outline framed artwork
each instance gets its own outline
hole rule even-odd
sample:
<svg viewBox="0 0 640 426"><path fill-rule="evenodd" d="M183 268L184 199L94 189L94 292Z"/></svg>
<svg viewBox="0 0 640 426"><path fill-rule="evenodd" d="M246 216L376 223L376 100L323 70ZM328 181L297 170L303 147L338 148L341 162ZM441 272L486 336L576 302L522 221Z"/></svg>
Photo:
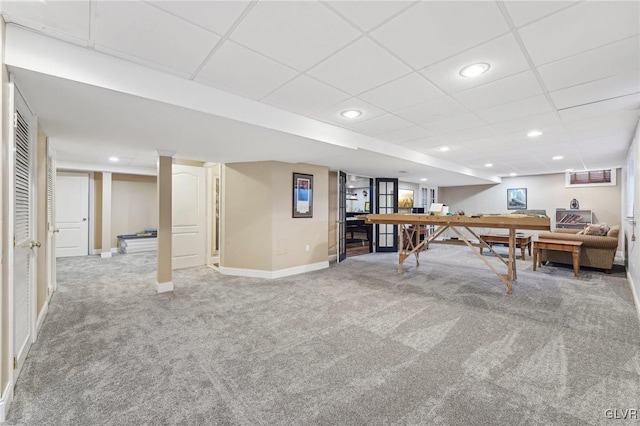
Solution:
<svg viewBox="0 0 640 426"><path fill-rule="evenodd" d="M507 209L513 210L522 209L527 209L527 188L513 188L511 189L507 189Z"/></svg>
<svg viewBox="0 0 640 426"><path fill-rule="evenodd" d="M370 204L369 200L368 202L367 200L365 203L364 211L370 213L371 213Z"/></svg>
<svg viewBox="0 0 640 426"><path fill-rule="evenodd" d="M313 215L313 175L297 173L293 172L293 218L311 218Z"/></svg>
<svg viewBox="0 0 640 426"><path fill-rule="evenodd" d="M398 208L413 208L414 204L414 190L400 189L398 191Z"/></svg>

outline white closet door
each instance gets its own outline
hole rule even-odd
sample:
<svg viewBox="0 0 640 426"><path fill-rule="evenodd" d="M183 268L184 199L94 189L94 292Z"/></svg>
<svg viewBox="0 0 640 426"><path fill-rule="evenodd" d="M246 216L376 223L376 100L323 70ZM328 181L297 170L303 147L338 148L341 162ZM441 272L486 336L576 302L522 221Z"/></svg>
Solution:
<svg viewBox="0 0 640 426"><path fill-rule="evenodd" d="M13 261L13 341L14 363L14 383L21 369L32 342L33 332L35 321L35 243L32 236L35 235L33 215L33 156L34 136L35 132L33 128L35 120L18 91L14 89L15 97L14 141L15 145L13 184L13 195L14 207L13 218L14 238Z"/></svg>
<svg viewBox="0 0 640 426"><path fill-rule="evenodd" d="M47 276L47 284L50 294L54 292L57 288L56 281L56 258L55 254L56 244L56 235L58 232L58 228L56 228L55 213L55 195L56 167L55 150L48 141L47 143L47 161L46 178L47 204L46 208L47 212L47 235L46 254Z"/></svg>
<svg viewBox="0 0 640 426"><path fill-rule="evenodd" d="M59 230L56 240L56 257L83 256L88 255L88 236L89 180L89 174L57 173L55 187L56 188L55 209L56 226Z"/></svg>
<svg viewBox="0 0 640 426"><path fill-rule="evenodd" d="M206 239L206 190L205 169L201 167L178 165L173 165L172 170L172 250L173 258L172 265L174 269L190 267L205 265Z"/></svg>

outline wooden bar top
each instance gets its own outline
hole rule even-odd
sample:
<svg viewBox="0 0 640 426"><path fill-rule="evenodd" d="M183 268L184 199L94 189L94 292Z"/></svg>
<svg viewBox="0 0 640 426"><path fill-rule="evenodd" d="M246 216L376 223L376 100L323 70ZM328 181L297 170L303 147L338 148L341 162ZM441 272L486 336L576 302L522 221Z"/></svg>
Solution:
<svg viewBox="0 0 640 426"><path fill-rule="evenodd" d="M550 230L550 218L543 216L536 216L516 214L487 214L475 216L457 215L438 215L416 214L370 214L366 216L366 223L383 224L424 224L454 226L482 227L493 228L519 229L540 230Z"/></svg>

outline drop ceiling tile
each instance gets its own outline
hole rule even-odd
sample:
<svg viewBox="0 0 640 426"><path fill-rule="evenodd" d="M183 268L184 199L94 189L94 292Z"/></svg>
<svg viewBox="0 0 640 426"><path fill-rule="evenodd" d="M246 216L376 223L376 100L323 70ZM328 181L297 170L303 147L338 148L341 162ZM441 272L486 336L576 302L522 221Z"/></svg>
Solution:
<svg viewBox="0 0 640 426"><path fill-rule="evenodd" d="M161 9L201 27L214 32L220 35L224 35L231 27L250 3L249 1L192 1L188 0L172 1L156 1L151 3L156 7Z"/></svg>
<svg viewBox="0 0 640 426"><path fill-rule="evenodd" d="M565 127L571 136L577 141L581 139L588 139L592 138L612 135L621 132L627 134L635 129L639 114L639 110L628 110L582 120L579 120L565 123Z"/></svg>
<svg viewBox="0 0 640 426"><path fill-rule="evenodd" d="M254 99L261 98L296 76L298 72L294 70L232 42L227 39L197 75L195 80ZM260 70L260 78L256 78L256 70Z"/></svg>
<svg viewBox="0 0 640 426"><path fill-rule="evenodd" d="M554 62L537 68L547 89L553 91L577 85L612 76L640 67L640 37L633 37Z"/></svg>
<svg viewBox="0 0 640 426"><path fill-rule="evenodd" d="M367 38L362 38L329 58L307 72L307 74L335 87L355 95L395 79L412 71L390 54Z"/></svg>
<svg viewBox="0 0 640 426"><path fill-rule="evenodd" d="M511 140L518 143L538 145L545 145L571 142L572 140L571 136L561 124L556 126L542 127L536 127L536 130L542 131L542 135L532 138L527 136L528 132L520 131L507 134L506 136Z"/></svg>
<svg viewBox="0 0 640 426"><path fill-rule="evenodd" d="M212 33L147 4L140 2L107 2L97 2L96 50L103 46L111 53L120 52L147 61L189 74L195 71L220 39L220 37Z"/></svg>
<svg viewBox="0 0 640 426"><path fill-rule="evenodd" d="M566 109L559 111L560 116L562 117L563 121L567 122L605 115L618 111L632 110L636 110L640 108L640 94L636 93L631 95L625 96L603 101Z"/></svg>
<svg viewBox="0 0 640 426"><path fill-rule="evenodd" d="M553 109L547 100L545 96L541 95L505 104L486 109L478 110L475 113L482 119L490 123L498 123L503 121L507 121L552 111Z"/></svg>
<svg viewBox="0 0 640 426"><path fill-rule="evenodd" d="M445 146L449 146L451 150L454 147L447 143L437 136L433 136L420 139L409 141L402 143L402 146L412 149L420 150L420 152L427 152L428 150L435 151L439 150L440 147Z"/></svg>
<svg viewBox="0 0 640 426"><path fill-rule="evenodd" d="M371 135L379 135L412 126L413 124L399 117L389 114L383 116L374 118L357 124L351 127L352 129Z"/></svg>
<svg viewBox="0 0 640 426"><path fill-rule="evenodd" d="M509 30L495 2L420 2L369 34L416 69L429 65L504 33Z"/></svg>
<svg viewBox="0 0 640 426"><path fill-rule="evenodd" d="M411 126L387 133L376 136L382 140L394 143L400 143L414 140L423 139L434 135L428 130L418 126Z"/></svg>
<svg viewBox="0 0 640 426"><path fill-rule="evenodd" d="M258 3L243 20L231 35L231 39L243 45L260 52L287 65L299 70L305 70L318 63L357 38L362 34L328 9L317 2L306 1L294 2L277 2L267 1Z"/></svg>
<svg viewBox="0 0 640 426"><path fill-rule="evenodd" d="M563 89L549 93L552 99L558 109L569 108L595 102L603 101L617 97L634 94L640 94L640 69L636 69L618 75Z"/></svg>
<svg viewBox="0 0 640 426"><path fill-rule="evenodd" d="M387 20L394 15L411 5L413 1L328 1L329 6L337 11L346 18L364 31L368 31Z"/></svg>
<svg viewBox="0 0 640 426"><path fill-rule="evenodd" d="M359 95L359 97L392 112L407 108L436 98L444 96L443 92L435 87L419 74L415 72Z"/></svg>
<svg viewBox="0 0 640 426"><path fill-rule="evenodd" d="M5 1L1 2L0 6L3 16L5 14L7 22L15 22L19 24L24 24L29 27L37 27L39 31L44 28L44 32L51 32L47 30L58 31L70 36L86 40L90 38L90 0L81 0L79 1L58 1L54 2L38 1Z"/></svg>
<svg viewBox="0 0 640 426"><path fill-rule="evenodd" d="M438 87L450 94L474 87L528 70L529 66L525 57L512 34L507 34L425 68L420 72ZM480 62L489 63L491 68L485 73L473 78L463 77L458 73L465 66Z"/></svg>
<svg viewBox="0 0 640 426"><path fill-rule="evenodd" d="M501 132L507 133L518 132L525 134L532 130L559 125L562 123L555 112L548 112L550 113L545 113L528 116L525 117L493 124L493 128Z"/></svg>
<svg viewBox="0 0 640 426"><path fill-rule="evenodd" d="M426 124L427 123L437 121L449 116L465 112L464 108L452 99L448 97L441 97L397 112L397 115L418 125Z"/></svg>
<svg viewBox="0 0 640 426"><path fill-rule="evenodd" d="M498 136L498 132L494 128L490 126L482 126L475 128L459 131L448 133L444 135L439 136L442 140L448 143L457 143L496 136Z"/></svg>
<svg viewBox="0 0 640 426"><path fill-rule="evenodd" d="M610 2L586 1L524 27L518 30L526 48L535 64L540 65L595 48L616 41L636 35L640 32L639 5L638 1Z"/></svg>
<svg viewBox="0 0 640 426"><path fill-rule="evenodd" d="M533 1L508 1L504 3L514 24L518 27L546 16L552 14L573 4L580 3L575 1L545 1L535 0Z"/></svg>
<svg viewBox="0 0 640 426"><path fill-rule="evenodd" d="M521 148L520 144L514 142L503 136L495 136L488 138L481 138L464 142L460 142L460 145L478 152L494 155L496 152L512 150Z"/></svg>
<svg viewBox="0 0 640 426"><path fill-rule="evenodd" d="M336 104L348 98L349 95L318 81L304 75L301 75L295 79L264 98L262 101L289 111L305 115L308 115Z"/></svg>
<svg viewBox="0 0 640 426"><path fill-rule="evenodd" d="M485 126L487 124L472 113L463 113L465 114L452 115L435 121L431 121L424 125L425 127L436 134L445 134L463 130L476 128Z"/></svg>
<svg viewBox="0 0 640 426"><path fill-rule="evenodd" d="M344 127L350 127L360 122L365 121L387 114L387 112L375 106L354 97L319 111L312 116L315 118ZM362 115L358 117L350 119L341 116L340 113L347 110L357 110L362 112Z"/></svg>
<svg viewBox="0 0 640 426"><path fill-rule="evenodd" d="M522 73L517 74L460 92L452 96L468 108L472 110L486 108L542 94L543 92L536 78L530 70Z"/></svg>

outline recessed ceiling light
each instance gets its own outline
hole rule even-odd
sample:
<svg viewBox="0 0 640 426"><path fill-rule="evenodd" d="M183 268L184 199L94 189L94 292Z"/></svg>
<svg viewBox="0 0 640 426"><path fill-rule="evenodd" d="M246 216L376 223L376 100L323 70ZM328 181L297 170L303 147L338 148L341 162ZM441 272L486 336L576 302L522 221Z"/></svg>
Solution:
<svg viewBox="0 0 640 426"><path fill-rule="evenodd" d="M552 157L552 160L560 160L564 158L563 156L559 155Z"/></svg>
<svg viewBox="0 0 640 426"><path fill-rule="evenodd" d="M491 163L487 163L483 166L488 167L493 167L493 164Z"/></svg>
<svg viewBox="0 0 640 426"><path fill-rule="evenodd" d="M570 172L574 170L573 168L569 168L565 169L566 172Z"/></svg>
<svg viewBox="0 0 640 426"><path fill-rule="evenodd" d="M114 162L118 162L119 160L119 158L114 156L110 157L109 156L109 161Z"/></svg>
<svg viewBox="0 0 640 426"><path fill-rule="evenodd" d="M421 178L420 181L424 181L422 182L429 180L426 178Z"/></svg>
<svg viewBox="0 0 640 426"><path fill-rule="evenodd" d="M511 175L509 176L513 177L518 175L514 172L513 172L509 174Z"/></svg>
<svg viewBox="0 0 640 426"><path fill-rule="evenodd" d="M460 70L459 74L464 77L474 77L484 73L488 71L491 66L487 63L477 63L466 66Z"/></svg>
<svg viewBox="0 0 640 426"><path fill-rule="evenodd" d="M351 188L354 188L354 185L350 185L347 187Z"/></svg>
<svg viewBox="0 0 640 426"><path fill-rule="evenodd" d="M450 147L444 146L443 146L438 149L442 152L446 152L450 150Z"/></svg>
<svg viewBox="0 0 640 426"><path fill-rule="evenodd" d="M538 130L533 130L527 133L527 137L528 137L532 138L537 137L543 134L544 133Z"/></svg>
<svg viewBox="0 0 640 426"><path fill-rule="evenodd" d="M362 115L362 112L358 110L345 110L340 113L341 116L351 119L356 118Z"/></svg>

